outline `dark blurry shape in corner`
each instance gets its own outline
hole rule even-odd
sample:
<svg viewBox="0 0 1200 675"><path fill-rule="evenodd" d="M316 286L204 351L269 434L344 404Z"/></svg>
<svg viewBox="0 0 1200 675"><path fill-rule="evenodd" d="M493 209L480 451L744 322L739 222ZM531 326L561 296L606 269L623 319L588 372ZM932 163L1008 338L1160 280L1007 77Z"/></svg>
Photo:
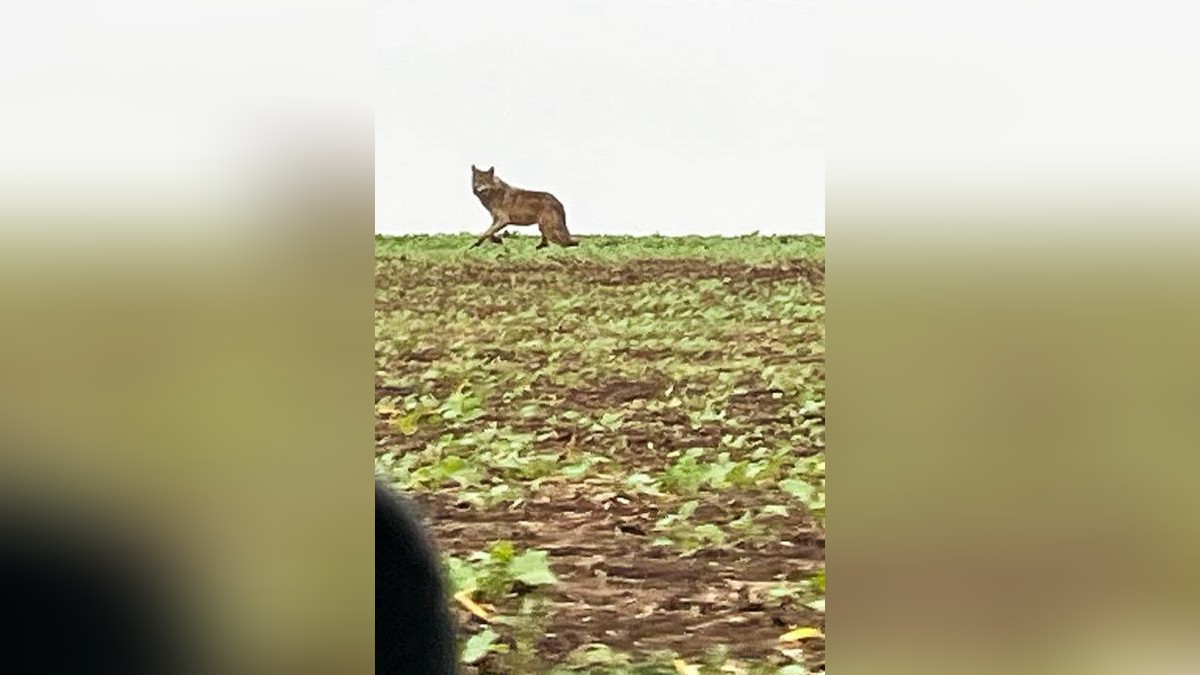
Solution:
<svg viewBox="0 0 1200 675"><path fill-rule="evenodd" d="M184 654L186 644L178 603L172 601L162 567L154 562L148 546L139 546L136 537L119 523L82 509L66 495L51 494L42 483L38 489L0 492L0 672L10 675L72 675L76 674L171 675L198 672L196 654Z"/></svg>
<svg viewBox="0 0 1200 675"><path fill-rule="evenodd" d="M452 675L458 671L454 628L439 560L429 539L408 506L377 479L375 487L375 606L376 628L375 643L376 675Z"/></svg>

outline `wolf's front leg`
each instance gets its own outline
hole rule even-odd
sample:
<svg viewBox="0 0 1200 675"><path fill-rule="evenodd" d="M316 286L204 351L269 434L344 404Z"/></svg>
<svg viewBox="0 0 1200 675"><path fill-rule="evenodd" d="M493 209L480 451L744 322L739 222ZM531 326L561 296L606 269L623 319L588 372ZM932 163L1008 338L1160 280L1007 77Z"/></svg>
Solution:
<svg viewBox="0 0 1200 675"><path fill-rule="evenodd" d="M508 224L500 219L494 219L493 223L475 242L471 247L472 248L477 247L483 244L483 242L490 240L502 229Z"/></svg>

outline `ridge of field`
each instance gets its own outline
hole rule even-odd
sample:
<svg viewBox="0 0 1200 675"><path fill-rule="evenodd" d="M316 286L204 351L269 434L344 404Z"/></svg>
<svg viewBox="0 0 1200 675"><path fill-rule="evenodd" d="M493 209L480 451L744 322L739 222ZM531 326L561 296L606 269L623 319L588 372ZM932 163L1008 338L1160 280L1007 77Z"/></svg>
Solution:
<svg viewBox="0 0 1200 675"><path fill-rule="evenodd" d="M825 240L823 236L811 234L766 236L746 235L728 237L700 236L679 237L658 235L634 236L580 236L582 246L569 249L536 250L534 246L539 239L535 234L508 231L501 237L512 246L491 244L472 251L476 257L485 254L537 259L568 254L575 258L602 260L639 259L662 257L678 257L731 258L749 262L756 261L798 259L823 259ZM449 235L391 235L375 234L376 256L411 255L426 258L461 259L465 251L475 240L476 236L471 234Z"/></svg>
<svg viewBox="0 0 1200 675"><path fill-rule="evenodd" d="M616 672L673 673L692 665L752 673L804 673L823 666L824 590L824 237L812 235L777 237L583 237L580 248L534 250L538 238L518 235L470 251L471 235L376 236L376 467L423 506L443 552L454 588L479 604L477 613L461 612L464 662L476 673Z"/></svg>

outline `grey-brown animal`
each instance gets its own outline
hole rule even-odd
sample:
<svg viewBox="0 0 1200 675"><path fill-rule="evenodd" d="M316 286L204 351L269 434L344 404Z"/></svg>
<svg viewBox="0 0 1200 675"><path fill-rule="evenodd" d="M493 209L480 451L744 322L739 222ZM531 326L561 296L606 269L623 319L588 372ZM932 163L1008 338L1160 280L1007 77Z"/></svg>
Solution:
<svg viewBox="0 0 1200 675"><path fill-rule="evenodd" d="M508 225L528 225L537 223L542 237L536 248L542 249L552 242L564 247L578 246L580 242L571 236L566 226L564 208L560 201L550 193L526 190L510 186L495 176L494 166L484 172L472 165L472 190L492 216L492 224L476 241L471 247L476 247L489 240L495 243L502 243L498 235L501 230Z"/></svg>

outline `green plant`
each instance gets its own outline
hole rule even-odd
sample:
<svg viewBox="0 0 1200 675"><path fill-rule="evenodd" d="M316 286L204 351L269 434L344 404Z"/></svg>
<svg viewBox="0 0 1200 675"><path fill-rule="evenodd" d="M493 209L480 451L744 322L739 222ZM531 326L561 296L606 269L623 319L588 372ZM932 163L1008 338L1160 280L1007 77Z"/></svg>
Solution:
<svg viewBox="0 0 1200 675"><path fill-rule="evenodd" d="M556 583L556 578L548 564L548 555L545 551L527 550L519 552L511 541L503 540L494 543L485 551L476 552L464 559L451 556L447 558L448 574L454 591L476 595L483 601L496 602L513 593Z"/></svg>

